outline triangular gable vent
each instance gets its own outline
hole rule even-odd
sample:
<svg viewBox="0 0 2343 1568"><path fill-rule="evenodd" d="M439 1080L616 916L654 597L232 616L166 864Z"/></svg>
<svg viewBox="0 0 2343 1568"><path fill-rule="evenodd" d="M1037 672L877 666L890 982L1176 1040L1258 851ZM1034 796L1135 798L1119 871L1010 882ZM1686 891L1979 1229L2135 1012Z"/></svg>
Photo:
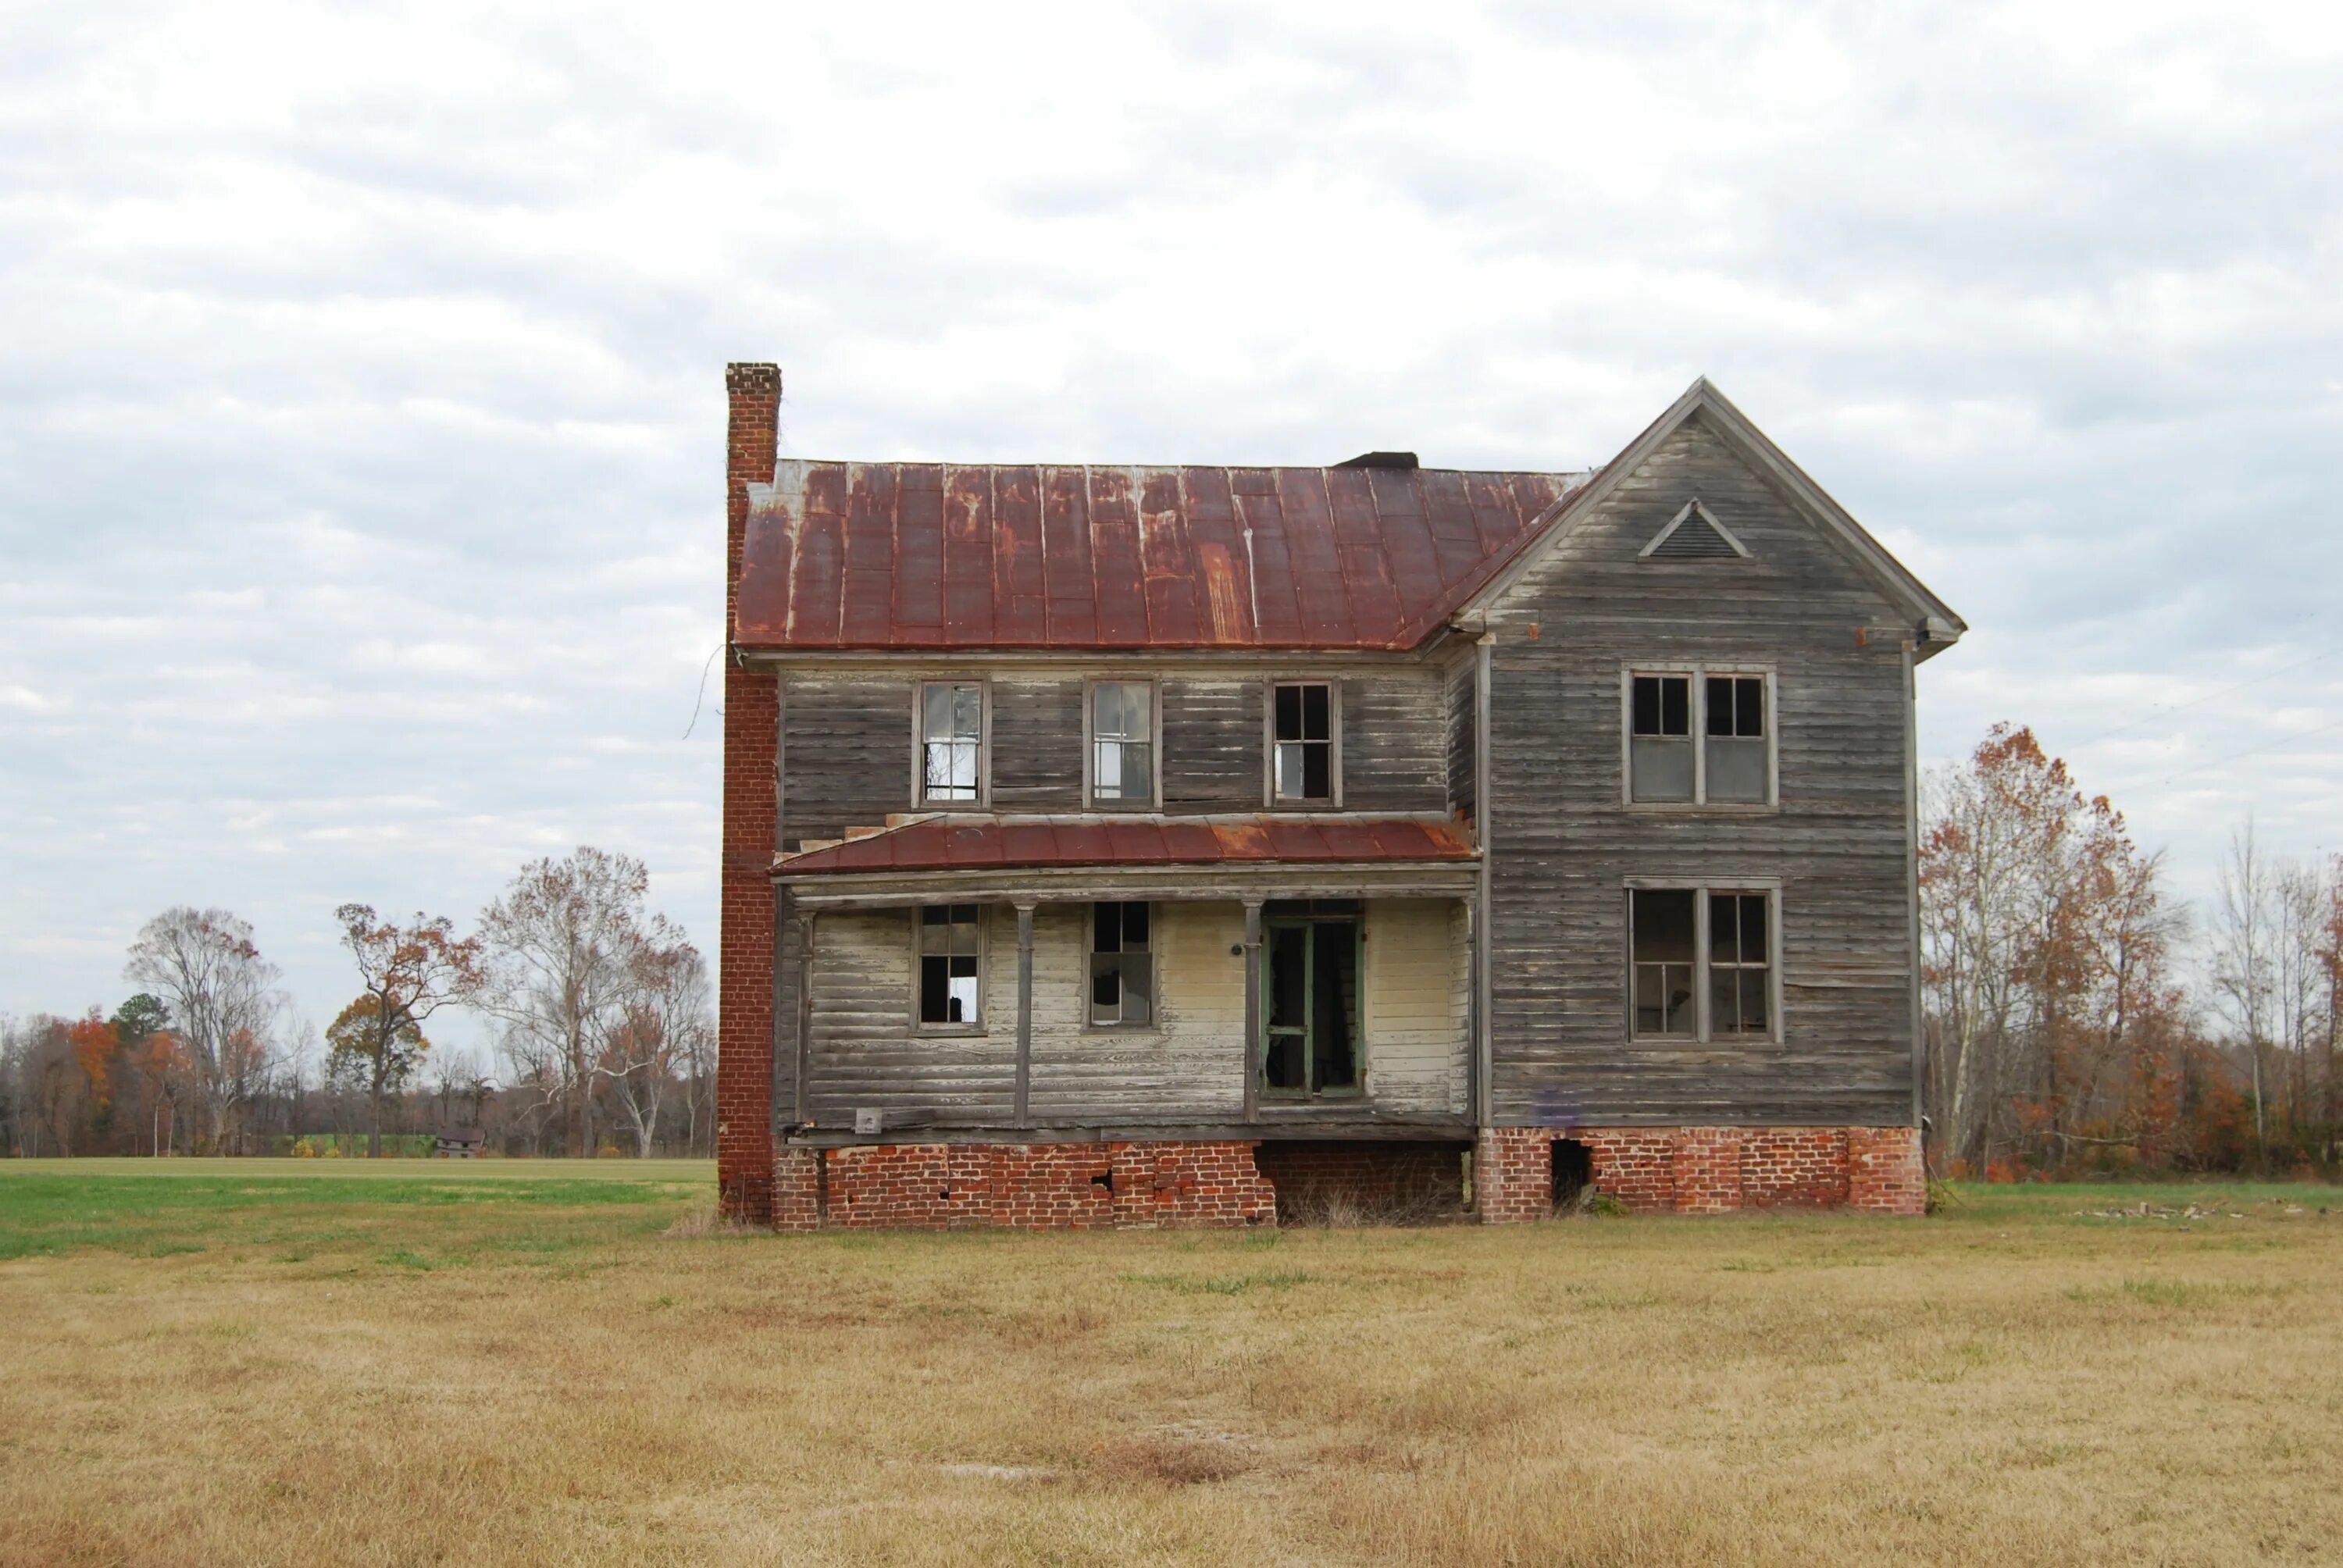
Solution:
<svg viewBox="0 0 2343 1568"><path fill-rule="evenodd" d="M1674 561L1747 558L1750 553L1696 498L1687 503L1638 555L1641 559Z"/></svg>

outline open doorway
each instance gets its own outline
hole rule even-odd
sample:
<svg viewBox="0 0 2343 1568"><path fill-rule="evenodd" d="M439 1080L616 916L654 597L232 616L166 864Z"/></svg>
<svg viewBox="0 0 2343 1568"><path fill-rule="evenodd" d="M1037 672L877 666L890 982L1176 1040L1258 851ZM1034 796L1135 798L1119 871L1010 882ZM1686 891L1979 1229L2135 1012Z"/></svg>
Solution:
<svg viewBox="0 0 2343 1568"><path fill-rule="evenodd" d="M1362 930L1356 900L1293 900L1270 903L1264 910L1262 950L1262 1040L1259 1042L1262 1092L1274 1098L1356 1095L1362 1089L1360 1049Z"/></svg>

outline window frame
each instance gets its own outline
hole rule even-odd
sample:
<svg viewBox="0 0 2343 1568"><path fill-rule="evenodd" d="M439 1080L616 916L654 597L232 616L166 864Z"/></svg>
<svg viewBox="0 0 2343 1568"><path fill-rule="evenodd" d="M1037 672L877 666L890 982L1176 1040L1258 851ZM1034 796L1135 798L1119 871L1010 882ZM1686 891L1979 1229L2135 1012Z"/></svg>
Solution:
<svg viewBox="0 0 2343 1568"><path fill-rule="evenodd" d="M1277 675L1265 678L1262 685L1263 753L1263 809L1277 811L1331 811L1343 809L1343 682L1340 677L1315 675ZM1328 689L1329 736L1328 742L1329 795L1323 799L1280 798L1277 791L1276 693L1279 688L1321 686Z"/></svg>
<svg viewBox="0 0 2343 1568"><path fill-rule="evenodd" d="M1622 1018L1625 1040L1630 1046L1672 1049L1780 1045L1787 1039L1784 1006L1782 883L1779 878L1685 879L1675 877L1632 877L1624 879L1622 899L1624 1001ZM1642 1034L1636 1030L1634 896L1638 892L1692 892L1694 901L1693 982L1696 1027L1693 1035ZM1766 900L1767 930L1766 962L1769 1029L1763 1033L1717 1033L1712 1024L1711 898L1718 895L1761 896Z"/></svg>
<svg viewBox="0 0 2343 1568"><path fill-rule="evenodd" d="M1085 810L1096 812L1151 812L1160 809L1162 798L1163 759L1162 733L1163 721L1162 682L1159 677L1101 675L1085 678L1082 691L1081 797ZM1101 799L1095 795L1096 774L1095 695L1097 689L1105 685L1142 686L1149 689L1151 709L1148 743L1151 749L1150 793L1146 799Z"/></svg>
<svg viewBox="0 0 2343 1568"><path fill-rule="evenodd" d="M1651 660L1623 665L1619 680L1621 805L1630 811L1660 814L1694 812L1705 815L1754 815L1775 813L1780 808L1779 732L1779 683L1777 667L1770 661L1689 661ZM1707 683L1708 678L1756 678L1763 680L1766 785L1765 799L1757 801L1713 801L1707 799ZM1682 677L1688 680L1688 716L1694 772L1693 799L1681 801L1646 801L1634 799L1634 687L1637 677Z"/></svg>
<svg viewBox="0 0 2343 1568"><path fill-rule="evenodd" d="M990 773L993 699L991 681L988 676L920 678L913 682L910 721L912 769L911 785L911 809L920 811L986 811L991 808ZM980 718L975 800L931 799L927 795L924 719L927 691L932 688L974 686L980 692Z"/></svg>
<svg viewBox="0 0 2343 1568"><path fill-rule="evenodd" d="M1081 976L1081 1007L1084 1033L1131 1035L1162 1032L1161 967L1154 961L1161 950L1159 938L1161 904L1150 900L1091 900L1082 906L1088 917L1083 940L1084 960ZM1098 955L1096 910L1101 903L1124 904L1138 903L1147 907L1148 945L1145 950L1150 972L1150 1018L1144 1022L1127 1021L1100 1022L1092 1016L1094 1004L1091 989L1094 977L1094 960Z"/></svg>
<svg viewBox="0 0 2343 1568"><path fill-rule="evenodd" d="M909 1015L911 1032L924 1036L976 1037L990 1033L989 977L990 965L991 904L974 901L977 946L976 960L977 1017L973 1022L929 1022L921 1015L924 911L929 908L970 906L970 900L943 900L936 904L911 905L908 924L910 959Z"/></svg>

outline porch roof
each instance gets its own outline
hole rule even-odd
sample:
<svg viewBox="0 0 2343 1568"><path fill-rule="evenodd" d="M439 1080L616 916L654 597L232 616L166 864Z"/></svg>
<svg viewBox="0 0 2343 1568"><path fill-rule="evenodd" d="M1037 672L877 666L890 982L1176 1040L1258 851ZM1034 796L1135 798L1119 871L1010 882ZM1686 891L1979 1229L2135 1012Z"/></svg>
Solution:
<svg viewBox="0 0 2343 1568"><path fill-rule="evenodd" d="M1101 819L1065 817L928 818L910 820L884 830L777 858L773 874L783 881L830 875L1093 867L1138 869L1207 866L1451 864L1473 860L1477 853L1463 823L1448 818L1252 814L1231 817Z"/></svg>

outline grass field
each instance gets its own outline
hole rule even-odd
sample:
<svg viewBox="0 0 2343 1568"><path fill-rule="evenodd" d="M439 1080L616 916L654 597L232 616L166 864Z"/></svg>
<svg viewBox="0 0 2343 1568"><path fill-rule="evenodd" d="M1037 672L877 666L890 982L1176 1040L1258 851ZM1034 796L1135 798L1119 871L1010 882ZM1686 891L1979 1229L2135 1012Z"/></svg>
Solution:
<svg viewBox="0 0 2343 1568"><path fill-rule="evenodd" d="M770 1237L709 1232L702 1164L124 1162L0 1165L0 1560L10 1563L546 1562L1417 1563L2335 1561L2343 1552L2343 1193L2305 1187L1991 1188L1938 1219L1579 1220L1530 1228L1266 1233Z"/></svg>

